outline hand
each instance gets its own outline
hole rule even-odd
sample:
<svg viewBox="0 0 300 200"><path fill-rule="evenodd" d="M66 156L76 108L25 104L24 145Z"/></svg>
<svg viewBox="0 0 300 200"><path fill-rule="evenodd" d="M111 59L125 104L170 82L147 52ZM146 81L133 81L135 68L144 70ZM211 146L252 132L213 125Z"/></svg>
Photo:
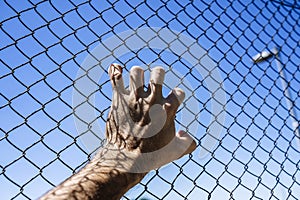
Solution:
<svg viewBox="0 0 300 200"><path fill-rule="evenodd" d="M113 88L113 98L111 108L106 125L107 143L84 168L44 195L41 199L53 199L57 200L68 199L103 199L116 200L121 198L129 189L135 185L151 170L157 168L193 151L196 147L195 141L185 131L179 131L176 135L174 120L177 109L184 98L184 93L181 89L175 88L165 99L162 95L162 87L165 71L159 67L154 68L151 73L151 79L147 91L144 91L143 69L139 67L133 67L130 72L130 87L129 91L124 88L122 77L122 67L117 64L112 64L109 69L109 73Z"/></svg>
<svg viewBox="0 0 300 200"><path fill-rule="evenodd" d="M125 170L131 170L131 172L147 172L179 158L184 155L192 152L196 147L196 143L189 134L181 130L175 134L175 125L174 121L176 112L184 98L184 91L178 88L173 89L171 93L165 98L162 95L162 87L165 73L164 69L160 67L156 67L151 71L150 82L146 91L144 89L144 72L142 68L138 67L131 68L130 73L130 83L129 90L125 90L122 75L122 67L117 64L112 64L109 69L109 74L113 89L113 95L111 108L106 125L107 145L107 149L121 153L125 155L127 162L130 162L128 158L132 158L131 168Z"/></svg>

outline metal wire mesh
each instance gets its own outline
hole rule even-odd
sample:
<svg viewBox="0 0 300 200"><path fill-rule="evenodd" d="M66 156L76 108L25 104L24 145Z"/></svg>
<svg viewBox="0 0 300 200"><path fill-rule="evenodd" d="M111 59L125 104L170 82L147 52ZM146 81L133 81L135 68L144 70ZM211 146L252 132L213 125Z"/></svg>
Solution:
<svg viewBox="0 0 300 200"><path fill-rule="evenodd" d="M124 31L146 28L153 30L165 45L165 49L158 49L143 35L139 35L139 39L147 41L145 48L137 49L127 45L128 54L117 57L118 46L106 50L118 62L124 65L128 71L132 65L146 66L146 73L152 63L158 63L166 67L170 80L177 80L179 84L188 94L181 110L189 119L185 121L178 118L177 123L195 136L199 144L196 152L158 170L150 172L141 183L125 195L123 199L137 199L141 198L158 199L298 199L300 195L299 148L298 126L300 75L299 69L300 57L299 43L300 39L300 4L296 1L267 1L263 0L211 1L92 1L78 0L60 1L56 0L46 1L31 0L23 1L4 0L0 2L1 11L0 16L0 170L1 199L35 199L55 185L74 173L86 163L95 149L87 150L82 138L88 133L100 147L102 139L94 128L95 122L103 128L110 104L110 87L106 73L105 58L97 58L98 64L86 71L82 66L84 60L97 46L109 44L111 36L117 38ZM75 86L83 77L78 75L78 71L84 72L83 76L91 77L95 68L102 70L104 74L89 93L81 96L87 103L92 95L96 101L92 105L95 116L87 121L83 117L75 113L81 104L74 104L74 91L80 92L86 89ZM199 44L215 65L211 67L200 65L206 72L199 74L193 65L183 58L186 53L192 53L196 60L201 60L201 56L193 54L192 48L195 44ZM260 63L254 64L251 57L264 50L270 51L274 46L279 48L280 57L274 57ZM215 137L210 133L213 122L218 124L223 128L210 149L204 144L208 136ZM213 78L214 70L219 72L221 79L215 81L220 85L214 92L210 90L208 81ZM216 114L212 108L213 101L220 102L217 91L224 93L225 103L220 103L222 110ZM283 67L288 88L283 88L281 84L284 80L276 66L276 59ZM176 36L174 41L162 35L165 28ZM183 34L192 39L194 43L186 43L177 36ZM183 48L174 50L170 47L176 42L180 42ZM75 118L87 126L81 129L77 127ZM166 93L173 86L171 81L165 85ZM199 109L189 106L191 101L198 105ZM205 149L206 156L200 157L201 149ZM126 39L120 37L121 43L126 44ZM293 104L288 105L286 98ZM192 87L184 84L188 81ZM292 110L296 115L290 116ZM225 115L225 120L219 119Z"/></svg>

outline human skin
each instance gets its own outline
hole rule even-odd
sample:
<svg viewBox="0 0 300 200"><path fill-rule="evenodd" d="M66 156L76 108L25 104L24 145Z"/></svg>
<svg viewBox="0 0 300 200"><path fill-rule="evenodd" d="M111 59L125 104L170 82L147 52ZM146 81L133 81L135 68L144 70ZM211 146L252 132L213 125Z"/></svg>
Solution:
<svg viewBox="0 0 300 200"><path fill-rule="evenodd" d="M41 200L52 199L58 200L65 199L72 199L83 200L87 199L116 200L121 198L128 190L141 181L148 172L175 160L195 150L196 144L192 137L184 131L175 132L175 115L177 110L184 98L184 91L178 88L173 89L165 99L162 95L162 87L165 73L164 69L160 67L156 67L151 70L150 82L146 91L144 89L144 70L140 67L132 67L130 71L130 83L129 90L125 89L122 76L122 67L117 64L112 64L109 69L109 74L113 90L113 94L112 103L106 125L106 143L90 162L78 172L50 191L40 198Z"/></svg>

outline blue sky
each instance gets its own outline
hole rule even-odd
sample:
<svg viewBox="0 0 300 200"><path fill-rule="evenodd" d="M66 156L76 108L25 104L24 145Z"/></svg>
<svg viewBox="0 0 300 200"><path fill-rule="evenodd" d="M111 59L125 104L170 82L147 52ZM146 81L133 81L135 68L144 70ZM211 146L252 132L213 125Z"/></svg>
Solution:
<svg viewBox="0 0 300 200"><path fill-rule="evenodd" d="M299 9L273 1L171 1L132 1L128 3L124 1L26 1L18 2L1 0L0 5L0 119L0 166L2 171L0 175L1 197L5 199L34 199L69 176L84 165L91 152L81 138L85 128L99 135L96 123L104 131L104 125L110 103L111 89L106 72L106 59L100 59L95 68L91 68L86 75L91 77L97 73L104 73L97 80L91 93L95 99L95 110L87 125L81 129L75 124L78 117L73 115L74 103L74 85L82 80L78 75L82 72L82 64L95 48L126 31L142 28L157 28L186 36L208 53L203 55L210 60L203 61L191 46L174 50L153 48L158 43L152 41L145 48L133 50L119 57L114 57L117 53L117 48L112 51L105 49L118 62L126 66L124 77L132 65L141 65L146 71L146 81L149 73L149 66L162 65L167 71L168 84L164 89L165 96L173 85L178 85L186 91L187 97L177 117L177 127L185 128L198 140L199 146L191 158L187 156L147 175L141 184L131 190L123 199L133 199L144 196L153 199L184 199L183 196L192 199L208 198L217 199L224 198L249 199L253 197L264 199L295 199L300 195L299 150L287 108L275 59L271 59L263 63L253 64L251 57L263 50L280 46L280 53L295 110L299 117L299 90L300 84L299 57ZM212 124L220 121L222 129L210 153L203 158L198 157ZM212 113L214 101L220 97L210 90L209 80L214 78L213 71L217 71L222 79L215 81L221 85L218 91L225 95L225 105L222 113ZM185 51L195 55L199 63L209 75L203 76L184 56ZM225 114L225 122L220 119L221 114ZM171 38L161 38L169 42Z"/></svg>

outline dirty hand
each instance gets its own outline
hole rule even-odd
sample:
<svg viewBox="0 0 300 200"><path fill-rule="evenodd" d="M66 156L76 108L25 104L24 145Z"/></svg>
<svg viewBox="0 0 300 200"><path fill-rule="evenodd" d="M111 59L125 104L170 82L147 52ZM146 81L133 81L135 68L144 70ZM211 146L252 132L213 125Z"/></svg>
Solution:
<svg viewBox="0 0 300 200"><path fill-rule="evenodd" d="M150 82L145 92L144 87L144 70L140 67L132 67L130 71L130 81L129 90L125 89L122 76L122 67L117 64L112 64L109 69L109 74L113 89L113 94L112 103L107 122L106 127L107 144L106 149L117 152L125 156L127 161L130 162L128 158L132 158L132 163L125 169L134 172L146 172L159 167L190 153L196 148L196 144L192 137L184 131L181 130L175 133L175 115L178 108L182 102L185 96L184 91L178 88L173 89L165 99L162 95L162 88L165 72L163 68L159 67L152 68ZM120 155L120 159L126 159Z"/></svg>

